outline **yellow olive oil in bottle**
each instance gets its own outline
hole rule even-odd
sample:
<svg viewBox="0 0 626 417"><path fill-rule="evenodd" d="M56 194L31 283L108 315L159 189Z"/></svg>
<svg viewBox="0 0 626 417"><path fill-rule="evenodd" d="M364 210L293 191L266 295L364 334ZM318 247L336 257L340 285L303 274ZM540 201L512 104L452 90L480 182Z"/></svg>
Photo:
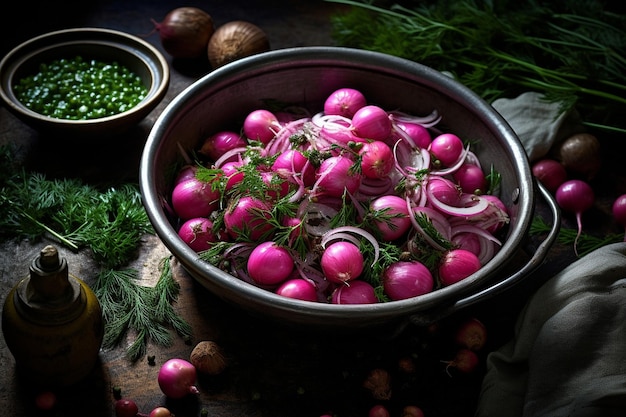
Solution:
<svg viewBox="0 0 626 417"><path fill-rule="evenodd" d="M97 362L104 331L102 312L98 299L88 285L80 279L69 274L66 259L60 257L56 247L49 245L42 249L30 266L30 275L18 282L8 294L3 307L2 318L2 330L8 347L15 359L17 372L20 376L38 385L51 386L65 386L74 384L87 376L94 368Z"/></svg>

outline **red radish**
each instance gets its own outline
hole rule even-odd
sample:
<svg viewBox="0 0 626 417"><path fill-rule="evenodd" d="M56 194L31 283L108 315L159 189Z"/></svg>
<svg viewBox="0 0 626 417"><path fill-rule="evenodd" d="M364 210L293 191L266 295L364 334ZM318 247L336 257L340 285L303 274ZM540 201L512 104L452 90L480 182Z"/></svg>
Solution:
<svg viewBox="0 0 626 417"><path fill-rule="evenodd" d="M578 179L574 179L565 182L558 187L555 195L557 203L563 210L571 212L575 214L578 229L574 245L574 250L577 256L577 243L582 231L582 214L593 206L595 199L595 195L592 188L587 182Z"/></svg>
<svg viewBox="0 0 626 417"><path fill-rule="evenodd" d="M390 417L390 414L386 407L380 404L371 407L368 413L368 417Z"/></svg>
<svg viewBox="0 0 626 417"><path fill-rule="evenodd" d="M558 161L551 159L541 159L533 164L532 169L533 174L541 184L545 186L548 191L555 193L559 186L567 180L567 172L563 164Z"/></svg>
<svg viewBox="0 0 626 417"><path fill-rule="evenodd" d="M355 244L348 242L340 241L328 245L324 250L321 257L320 264L325 277L331 282L343 284L359 277L364 269L363 261L363 256L359 248Z"/></svg>
<svg viewBox="0 0 626 417"><path fill-rule="evenodd" d="M329 95L324 104L323 110L326 115L338 115L349 118L352 118L356 111L367 105L366 99L360 91L350 88L340 88Z"/></svg>
<svg viewBox="0 0 626 417"><path fill-rule="evenodd" d="M390 265L383 273L382 280L385 293L393 300L400 300L418 296L431 292L434 286L434 281L431 273L422 263L415 261L400 261Z"/></svg>
<svg viewBox="0 0 626 417"><path fill-rule="evenodd" d="M245 238L253 242L258 241L264 236L270 233L273 228L269 221L271 217L270 212L271 209L268 203L251 196L244 196L234 201L226 210L224 214L224 223L227 233L234 239Z"/></svg>
<svg viewBox="0 0 626 417"><path fill-rule="evenodd" d="M220 194L218 190L214 190L212 184L207 182L202 181L194 177L183 181L177 184L172 191L172 205L175 212L181 219L185 220L197 217L206 217L218 207L218 203L220 198Z"/></svg>
<svg viewBox="0 0 626 417"><path fill-rule="evenodd" d="M392 150L387 144L381 141L365 142L359 153L361 157L361 168L364 175L369 178L386 178L390 173L394 167L394 159Z"/></svg>
<svg viewBox="0 0 626 417"><path fill-rule="evenodd" d="M36 395L35 400L35 404L37 409L47 411L51 410L55 407L57 402L57 398L55 393L51 391L42 391ZM117 416L120 417L125 417L123 416Z"/></svg>
<svg viewBox="0 0 626 417"><path fill-rule="evenodd" d="M166 52L175 58L197 58L206 54L209 41L214 32L214 25L211 16L202 10L194 7L181 7L170 11L160 23L152 20L155 26L155 30L158 31L162 45Z"/></svg>
<svg viewBox="0 0 626 417"><path fill-rule="evenodd" d="M331 300L333 304L370 304L378 302L373 286L365 281L359 280L353 280L345 285L340 285L332 292Z"/></svg>
<svg viewBox="0 0 626 417"><path fill-rule="evenodd" d="M453 176L464 193L483 194L486 192L487 182L484 174L481 168L474 164L464 163L454 172Z"/></svg>
<svg viewBox="0 0 626 417"><path fill-rule="evenodd" d="M463 143L457 135L450 133L443 133L433 139L430 145L430 152L443 166L447 167L451 166L458 161L462 154L464 149Z"/></svg>
<svg viewBox="0 0 626 417"><path fill-rule="evenodd" d="M192 249L197 252L208 250L212 245L212 244L218 240L212 229L213 227L213 222L207 218L201 217L190 219L182 224L178 231L179 237Z"/></svg>
<svg viewBox="0 0 626 417"><path fill-rule="evenodd" d="M205 155L213 161L216 161L224 155L225 153L234 149L247 146L247 141L239 135L241 134L231 131L221 131L207 137L198 151L200 154ZM231 160L235 160L236 156L233 156Z"/></svg>
<svg viewBox="0 0 626 417"><path fill-rule="evenodd" d="M443 286L448 286L460 281L468 277L479 270L481 267L480 261L475 253L462 249L454 249L445 253L439 264L438 270L439 280Z"/></svg>
<svg viewBox="0 0 626 417"><path fill-rule="evenodd" d="M276 116L270 111L262 109L251 111L245 118L243 125L243 131L247 138L266 144L272 139L281 128L281 126Z"/></svg>
<svg viewBox="0 0 626 417"><path fill-rule="evenodd" d="M476 318L470 317L461 323L461 325L456 330L455 335L455 342L460 346L474 351L478 351L482 349L486 343L487 337L487 330L484 324Z"/></svg>
<svg viewBox="0 0 626 417"><path fill-rule="evenodd" d="M369 105L361 108L356 112L352 118L352 125L355 135L361 138L377 141L384 141L390 136L392 127L391 119L386 111L379 107L374 105Z"/></svg>
<svg viewBox="0 0 626 417"><path fill-rule="evenodd" d="M370 204L370 212L375 216L374 225L376 230L383 240L387 241L391 241L401 238L411 227L411 222L406 201L402 198L394 195L386 195L374 199Z"/></svg>
<svg viewBox="0 0 626 417"><path fill-rule="evenodd" d="M179 399L191 394L199 394L199 389L195 386L197 375L195 367L189 362L183 359L178 358L174 358L166 361L159 370L157 379L159 386L162 391L168 398Z"/></svg>
<svg viewBox="0 0 626 417"><path fill-rule="evenodd" d="M134 400L126 399L120 399L115 402L115 413L116 417L136 417L139 411L137 405Z"/></svg>
<svg viewBox="0 0 626 417"><path fill-rule="evenodd" d="M614 202L612 206L612 214L617 223L621 225L622 227L626 228L626 193L617 198ZM626 241L626 233L625 231L624 241Z"/></svg>
<svg viewBox="0 0 626 417"><path fill-rule="evenodd" d="M276 294L287 297L301 300L314 302L318 300L316 287L309 281L298 277L294 279L288 280L281 284L279 288L276 290Z"/></svg>
<svg viewBox="0 0 626 417"><path fill-rule="evenodd" d="M286 280L291 274L294 267L293 259L289 252L284 248L279 246L273 241L267 241L256 246L249 255L247 266L248 273L255 282L261 285L276 285Z"/></svg>
<svg viewBox="0 0 626 417"><path fill-rule="evenodd" d="M241 168L243 165L243 163L239 161L231 161L223 164L221 167L222 170L227 179L225 187L225 191L230 191L234 187L243 181L245 175Z"/></svg>
<svg viewBox="0 0 626 417"><path fill-rule="evenodd" d="M447 364L446 368L446 372L450 375L449 368L455 368L463 373L470 373L474 371L479 363L479 359L477 354L473 351L465 348L460 348L457 352L454 358L450 361L441 361Z"/></svg>

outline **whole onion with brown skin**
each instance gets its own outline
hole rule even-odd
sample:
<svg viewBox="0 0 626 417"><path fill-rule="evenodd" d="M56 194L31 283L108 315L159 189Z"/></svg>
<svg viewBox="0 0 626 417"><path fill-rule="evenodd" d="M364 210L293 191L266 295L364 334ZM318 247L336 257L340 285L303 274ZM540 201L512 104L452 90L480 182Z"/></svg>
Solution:
<svg viewBox="0 0 626 417"><path fill-rule="evenodd" d="M202 57L205 53L209 41L215 30L212 18L209 14L199 8L191 7L180 7L170 11L160 23L153 20L155 26L155 30L159 32L160 39L163 47L168 54L175 58L195 58Z"/></svg>
<svg viewBox="0 0 626 417"><path fill-rule="evenodd" d="M250 22L237 20L229 22L217 28L209 41L207 51L209 62L214 69L241 58L268 51L270 48L269 39L263 30Z"/></svg>

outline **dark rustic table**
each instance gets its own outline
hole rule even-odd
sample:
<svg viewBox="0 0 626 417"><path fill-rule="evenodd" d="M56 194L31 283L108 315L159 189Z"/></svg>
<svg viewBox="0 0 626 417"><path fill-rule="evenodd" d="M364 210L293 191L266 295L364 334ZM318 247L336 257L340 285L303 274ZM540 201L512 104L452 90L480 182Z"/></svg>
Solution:
<svg viewBox="0 0 626 417"><path fill-rule="evenodd" d="M449 360L454 352L448 338L453 325L463 317L477 316L488 325L490 340L480 359L510 337L515 316L530 292L543 280L572 260L571 249L556 245L551 251L546 262L526 283L511 291L447 318L436 326L420 327L413 324L391 323L387 327L343 333L289 326L247 313L209 293L173 261L175 276L181 286L181 294L175 306L178 313L193 326L194 338L190 341L175 339L171 347L148 346L148 356L155 356L155 366L145 358L133 363L126 358L125 346L101 352L99 364L82 384L57 391L58 402L54 411L46 413L35 410L34 399L37 391L20 380L16 373L13 358L0 334L0 408L3 414L18 417L41 415L60 416L113 416L113 388L121 389L123 396L135 400L144 414L159 405L166 405L179 417L194 417L206 410L210 416L318 416L329 414L339 417L367 416L368 409L378 402L362 385L372 368L387 369L393 376L393 399L383 402L396 417L407 404L420 406L428 416L472 416L484 370L481 366L472 374L446 373L443 360ZM79 177L86 181L137 182L138 163L145 139L156 118L171 99L208 71L207 67L172 61L166 53L172 69L170 88L164 101L122 141L109 142L105 139L79 146L65 146L31 129L9 114L4 107L0 108L0 144L14 144L20 163L53 176ZM61 6L53 2L12 2L6 19L18 19L19 25L2 25L3 34L0 53L37 34L61 28L89 26L117 29L137 35L149 34L153 28L151 18L158 21L170 10L182 5L172 1L149 1L98 0ZM339 10L338 6L320 1L291 1L213 0L183 4L202 8L212 15L216 25L238 19L251 21L267 31L272 49L300 46L332 44L330 16ZM199 378L200 396L174 401L165 399L157 384L158 365L173 357L188 358L193 347L199 340L215 340L223 347L229 360L229 366L223 375ZM17 280L28 274L29 264L46 242L10 241L0 245L0 303ZM157 279L159 261L170 254L157 237L147 236L135 265L148 286ZM95 267L85 251L75 253L59 247L61 254L68 259L70 271L88 282L93 279ZM601 227L608 217L605 203L591 227ZM145 37L149 42L162 50L157 33ZM415 366L415 371L399 366L407 357ZM616 181L613 185L623 188L623 181Z"/></svg>

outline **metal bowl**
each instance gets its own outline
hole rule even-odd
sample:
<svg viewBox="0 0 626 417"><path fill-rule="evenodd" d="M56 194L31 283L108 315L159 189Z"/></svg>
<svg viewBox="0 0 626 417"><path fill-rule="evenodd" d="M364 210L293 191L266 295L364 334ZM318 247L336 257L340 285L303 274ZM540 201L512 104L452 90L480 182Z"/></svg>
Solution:
<svg viewBox="0 0 626 417"><path fill-rule="evenodd" d="M128 129L139 122L153 110L166 94L169 84L170 73L167 61L157 49L142 39L120 31L98 28L74 28L47 33L31 39L15 47L0 62L0 96L14 115L35 129L63 137L83 137L88 138L95 135L118 133ZM13 89L15 83L26 76L36 74L40 64L63 58L72 58L80 55L84 60L93 59L107 62L116 61L140 77L148 90L146 97L134 107L124 112L111 116L87 120L67 120L45 116L28 109L17 99Z"/></svg>
<svg viewBox="0 0 626 417"><path fill-rule="evenodd" d="M507 276L513 262L525 243L533 215L537 188L524 149L508 124L493 108L471 91L446 75L417 63L384 54L347 48L331 47L307 47L273 51L240 60L216 70L197 81L176 97L165 109L153 126L143 152L140 169L140 184L145 206L158 235L193 278L215 294L250 311L286 322L326 327L359 328L409 318L418 322L434 321L441 316L489 297L520 280L541 263L555 236L554 230L528 262ZM168 206L172 187L174 167L182 165L181 148L188 151L197 149L202 140L211 133L241 121L248 112L263 106L264 100L273 99L289 103L299 103L314 111L321 109L325 98L334 90L343 87L360 89L370 101L385 108L400 109L412 114L425 115L436 109L443 118L439 126L462 137L481 138L475 149L485 167L493 166L502 175L501 198L510 212L510 223L500 251L475 274L455 284L412 299L367 305L338 305L301 301L279 296L249 284L198 259L198 255L178 237ZM552 203L555 218L559 214Z"/></svg>

